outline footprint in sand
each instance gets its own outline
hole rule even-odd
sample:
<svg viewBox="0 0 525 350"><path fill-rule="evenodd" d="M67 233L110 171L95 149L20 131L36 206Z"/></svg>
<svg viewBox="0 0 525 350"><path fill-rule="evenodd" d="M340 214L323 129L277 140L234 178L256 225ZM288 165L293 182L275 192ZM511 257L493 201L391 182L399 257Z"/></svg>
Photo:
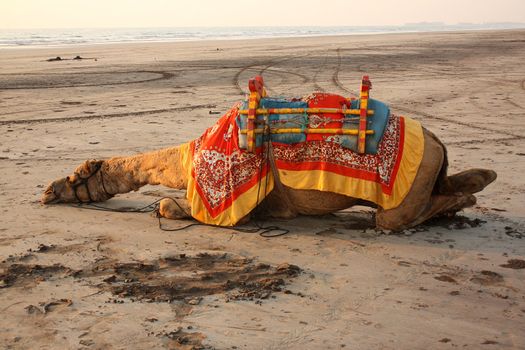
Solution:
<svg viewBox="0 0 525 350"><path fill-rule="evenodd" d="M84 102L76 101L61 101L60 103L64 105L79 105L83 103Z"/></svg>
<svg viewBox="0 0 525 350"><path fill-rule="evenodd" d="M434 278L439 281L451 283L457 284L457 281L453 278L447 275L441 275L439 276L435 276Z"/></svg>
<svg viewBox="0 0 525 350"><path fill-rule="evenodd" d="M502 266L500 267L515 269L525 269L525 260L519 259L509 259L506 264L499 265Z"/></svg>
<svg viewBox="0 0 525 350"><path fill-rule="evenodd" d="M503 276L495 272L486 270L481 271L481 272L470 279L471 282L477 283L481 285L486 286L498 284L503 282L504 280Z"/></svg>

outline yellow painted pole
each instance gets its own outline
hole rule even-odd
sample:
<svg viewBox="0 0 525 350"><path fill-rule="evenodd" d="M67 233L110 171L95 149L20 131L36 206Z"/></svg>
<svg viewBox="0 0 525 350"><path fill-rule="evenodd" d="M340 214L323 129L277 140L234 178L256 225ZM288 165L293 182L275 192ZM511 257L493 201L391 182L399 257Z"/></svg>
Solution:
<svg viewBox="0 0 525 350"><path fill-rule="evenodd" d="M249 111L247 119L247 150L254 153L256 145L255 134L254 129L255 131L256 117L256 111L260 97L259 92L255 91L250 92L248 107L249 107Z"/></svg>
<svg viewBox="0 0 525 350"><path fill-rule="evenodd" d="M363 154L365 153L366 139L366 131L368 111L369 92L371 88L371 83L368 76L363 76L360 91L360 118L358 138L358 153Z"/></svg>
<svg viewBox="0 0 525 350"><path fill-rule="evenodd" d="M257 116L256 111L258 108L260 99L266 96L266 91L264 87L264 82L262 76L257 76L254 78L249 80L248 84L250 93L249 98L248 104L247 119L247 152L254 152L256 147L256 143L255 134L253 130L255 129L256 121Z"/></svg>
<svg viewBox="0 0 525 350"><path fill-rule="evenodd" d="M326 134L349 135L359 135L359 129L312 129L290 128L271 128L270 131L271 134L299 133L312 134ZM259 128L251 130L256 134L260 134L265 132L264 129ZM366 130L365 134L369 135L374 134L374 130ZM243 129L239 131L241 134L245 134L249 133L249 130Z"/></svg>
<svg viewBox="0 0 525 350"><path fill-rule="evenodd" d="M362 113L360 109L350 109L328 108L285 108L267 109L263 109L259 108L254 112L258 115L277 114L301 114L305 113L312 114L320 114L327 113L337 114L354 115L358 116ZM238 112L242 115L246 115L249 114L250 110L241 110ZM367 110L367 115L374 115L374 110ZM332 120L335 122L336 120Z"/></svg>

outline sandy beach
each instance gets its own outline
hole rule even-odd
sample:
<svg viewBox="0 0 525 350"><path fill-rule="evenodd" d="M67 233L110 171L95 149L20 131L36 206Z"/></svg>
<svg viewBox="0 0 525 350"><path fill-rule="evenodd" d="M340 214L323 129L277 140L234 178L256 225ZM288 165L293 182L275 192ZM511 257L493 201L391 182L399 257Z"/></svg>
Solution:
<svg viewBox="0 0 525 350"><path fill-rule="evenodd" d="M0 51L0 311L0 345L7 349L446 349L525 349L525 118L525 30L400 34L170 43L116 44L49 48L7 49ZM373 82L372 97L389 104L393 112L419 120L447 145L451 173L471 168L489 168L498 172L498 180L476 196L479 202L453 219L434 221L392 236L374 230L373 209L358 207L324 217L302 217L289 221L266 221L264 225L277 225L291 231L277 238L198 225L177 232L160 231L157 219L148 213L119 213L89 210L67 205L42 206L38 200L49 181L69 175L83 160L133 154L172 146L196 138L236 102L245 98L248 78L263 74L270 96L299 97L318 90L352 96L357 92L362 74L368 74ZM115 208L139 208L165 195L183 196L182 192L149 185L134 193L119 196L103 204ZM175 229L192 222L165 220L162 224ZM251 285L242 284L243 277L255 282ZM264 291L259 287L266 283L273 287ZM46 61L58 56L68 60Z"/></svg>

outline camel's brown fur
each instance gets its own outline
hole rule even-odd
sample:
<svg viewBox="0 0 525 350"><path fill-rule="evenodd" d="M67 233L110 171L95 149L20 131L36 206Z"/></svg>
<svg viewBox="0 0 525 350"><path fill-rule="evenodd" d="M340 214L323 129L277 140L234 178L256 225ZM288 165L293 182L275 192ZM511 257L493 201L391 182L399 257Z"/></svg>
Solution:
<svg viewBox="0 0 525 350"><path fill-rule="evenodd" d="M423 158L414 183L407 196L399 206L390 210L377 209L376 222L378 227L396 230L412 227L440 214L453 213L474 204L476 199L472 194L480 191L497 178L493 170L472 169L447 177L447 164L446 149L435 135L424 128L425 148ZM75 170L75 175L54 181L44 193L42 200L44 204L59 202L77 202L77 196L83 201L88 201L89 197L85 185L78 185L76 197L72 186L79 184L100 166L100 170L87 180L91 197L94 201L104 201L119 193L134 191L147 184L165 186L178 189L186 189L187 179L180 163L180 151L178 146L157 151L128 157L117 157L102 161L91 160L85 162ZM358 199L333 193L310 190L295 190L282 185L277 181L274 191L263 202L260 209L271 217L292 218L300 214L307 215L318 215L338 211L363 202ZM190 206L186 201L165 199L160 204L160 214L168 218L178 219L188 216Z"/></svg>

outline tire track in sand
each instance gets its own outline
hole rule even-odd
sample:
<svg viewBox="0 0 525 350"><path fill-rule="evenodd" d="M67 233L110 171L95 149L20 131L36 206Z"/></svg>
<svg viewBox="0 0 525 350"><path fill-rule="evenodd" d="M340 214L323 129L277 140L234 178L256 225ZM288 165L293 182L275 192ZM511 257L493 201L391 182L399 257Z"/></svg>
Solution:
<svg viewBox="0 0 525 350"><path fill-rule="evenodd" d="M159 109L146 110L134 112L128 112L94 115L72 117L52 118L30 119L10 120L0 121L0 125L5 125L28 124L28 125L35 124L59 122L66 122L90 120L104 119L121 118L137 116L144 116L157 114L166 112L185 111L189 111L202 108L215 108L217 105L207 104L200 105L195 105L182 107L178 107Z"/></svg>
<svg viewBox="0 0 525 350"><path fill-rule="evenodd" d="M339 74L341 69L342 61L341 52L341 48L337 48L336 50L337 54L337 63L336 68L332 76L332 81L335 86L341 90L355 97L359 96L353 91L345 87L341 82L339 78Z"/></svg>
<svg viewBox="0 0 525 350"><path fill-rule="evenodd" d="M243 67L238 71L237 72L232 79L232 84L236 90L238 90L239 95L244 95L247 93L241 88L239 78L240 80L240 75L244 73L246 71L253 68L267 63L271 61L264 61L264 62L247 65Z"/></svg>
<svg viewBox="0 0 525 350"><path fill-rule="evenodd" d="M473 139L469 140L459 141L446 142L446 146L453 145L457 146L468 145L474 143L487 143L498 142L511 141L515 141L523 139L523 137L500 137L502 138L484 139Z"/></svg>
<svg viewBox="0 0 525 350"><path fill-rule="evenodd" d="M404 107L398 105L390 104L391 107L396 109L435 120L443 121L449 123L467 127L473 129L481 130L508 136L517 139L525 139L525 136L515 134L508 132L493 129L472 124L473 123L463 122L459 121L440 117L424 112Z"/></svg>
<svg viewBox="0 0 525 350"><path fill-rule="evenodd" d="M24 90L47 89L68 88L102 86L109 86L120 85L135 84L158 81L163 80L167 80L173 78L176 74L165 71L154 71L143 70L139 71L111 72L78 73L81 74L109 74L120 73L124 74L135 73L145 73L161 75L160 77L139 80L133 81L125 81L104 83L80 84L73 84L53 86L54 85L42 86L19 86L7 87L0 85L0 90Z"/></svg>
<svg viewBox="0 0 525 350"><path fill-rule="evenodd" d="M483 141L493 142L498 141L509 141L525 139L525 136L514 134L509 132L497 130L468 123L436 116L425 112L396 105L391 104L390 106L399 110L417 115L427 118L476 129L507 136L503 138L492 139ZM337 48L337 64L331 80L334 85L341 90L352 95L357 98L357 94L353 91L345 87L340 81L339 76L342 64L341 48ZM241 69L234 77L236 86L243 95L244 91L240 88L238 79L243 72L263 64L265 63L260 63L247 66ZM274 71L269 69L276 64L299 56L289 57L281 60L268 62L264 68L259 71L261 74L267 71ZM276 72L296 75L302 77L308 83L309 78L301 74L296 73L279 71L275 70ZM316 76L320 70L314 75L314 87L319 87ZM460 145L470 141L459 141L452 143ZM522 87L525 91L525 79L522 82ZM472 140L469 142L482 142L477 140ZM322 87L320 91L324 91Z"/></svg>
<svg viewBox="0 0 525 350"><path fill-rule="evenodd" d="M284 62L297 58L303 57L307 55L303 54L301 55L293 55L277 60L272 61L259 71L259 73L261 76L267 71L275 73L282 73L296 76L302 79L303 80L302 84L304 84L308 83L310 79L305 75L293 72L288 71L284 71L276 69L270 69L271 67L275 67L275 65ZM268 93L274 94L276 92L269 85L265 84Z"/></svg>
<svg viewBox="0 0 525 350"><path fill-rule="evenodd" d="M425 117L430 119L442 121L471 128L499 134L507 136L504 140L514 140L525 139L525 136L514 134L509 132L501 131L490 128L474 125L471 123L454 120L436 116L428 113L413 109L408 108L393 104L390 104L390 107L406 112ZM341 48L337 48L338 63L332 77L332 82L339 88L357 97L355 93L348 89L340 82L339 77L339 71L340 73L342 59L341 54ZM522 83L522 86L525 90L525 79ZM476 141L472 140L474 142Z"/></svg>
<svg viewBox="0 0 525 350"><path fill-rule="evenodd" d="M322 69L324 68L328 61L328 54L325 54L324 60L323 61L315 72L312 80L313 82L314 87L314 91L323 92L325 92L325 89L319 85L319 79L318 77Z"/></svg>
<svg viewBox="0 0 525 350"><path fill-rule="evenodd" d="M238 71L234 76L232 80L234 87L238 90L240 95L244 95L248 93L248 92L241 88L240 77L243 73L249 70L257 70L257 75L262 75L266 72L291 75L299 77L303 80L303 84L308 82L310 79L306 76L302 74L297 73L288 71L284 71L276 69L272 69L276 64L300 57L306 56L304 55L294 55L292 56L288 56L284 58L265 61L245 66ZM265 81L265 87L268 93L275 92ZM256 68L260 66L263 66L263 68Z"/></svg>

